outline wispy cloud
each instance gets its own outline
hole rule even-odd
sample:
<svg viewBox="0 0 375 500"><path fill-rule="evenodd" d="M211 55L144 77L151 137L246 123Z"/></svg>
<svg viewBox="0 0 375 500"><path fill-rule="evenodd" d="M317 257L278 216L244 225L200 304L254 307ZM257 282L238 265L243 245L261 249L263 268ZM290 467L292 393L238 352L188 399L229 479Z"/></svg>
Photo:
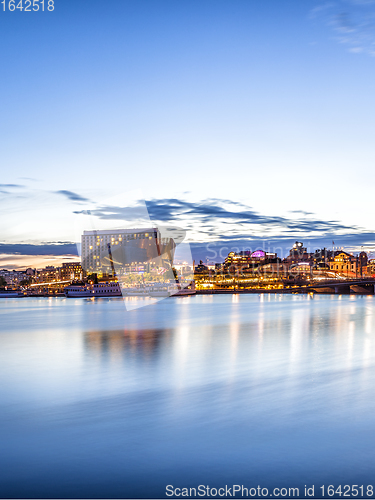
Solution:
<svg viewBox="0 0 375 500"><path fill-rule="evenodd" d="M90 200L78 194L71 191L65 190L60 190L55 192L55 193L58 194L65 196L67 198L72 201L81 202L86 202L90 201Z"/></svg>
<svg viewBox="0 0 375 500"><path fill-rule="evenodd" d="M193 242L216 241L227 242L237 240L277 239L310 238L330 238L338 235L363 233L364 229L358 226L348 226L337 220L325 220L315 217L313 213L300 210L289 212L296 216L265 215L246 205L229 200L215 199L209 199L198 202L194 202L172 198L166 199L155 199L146 201L147 210L151 220L157 225L161 223L178 225L189 231L189 240ZM142 215L142 201L137 205L133 207L100 206L90 211L90 215L106 222L112 220L117 222L135 220L137 215Z"/></svg>
<svg viewBox="0 0 375 500"><path fill-rule="evenodd" d="M375 57L375 0L337 0L339 1L326 3L319 5L310 11L310 18L314 20L318 20L322 22L331 29L336 40L347 47L348 51L355 53L366 53Z"/></svg>
<svg viewBox="0 0 375 500"><path fill-rule="evenodd" d="M68 254L73 255L77 255L77 247L75 243L69 242L43 242L39 244L16 243L12 244L0 243L0 254L28 255L64 255Z"/></svg>
<svg viewBox="0 0 375 500"><path fill-rule="evenodd" d="M194 222L199 222L201 229L214 227L219 223L232 223L237 226L236 233L246 237L246 227L249 231L248 235L252 233L263 233L267 230L271 229L281 233L281 230L294 231L324 232L331 231L354 230L338 221L324 221L319 219L309 218L297 219L278 216L271 216L262 214L243 204L234 202L229 200L209 199L199 203L190 202L173 199L164 199L160 200L153 200L146 202L151 218L167 222L174 221L179 221L184 218ZM218 233L219 239L224 239L229 235ZM312 215L310 212L301 212L305 215ZM253 226L257 226L252 230Z"/></svg>
<svg viewBox="0 0 375 500"><path fill-rule="evenodd" d="M19 177L17 178L30 181L37 182L38 182L38 179L31 177Z"/></svg>
<svg viewBox="0 0 375 500"><path fill-rule="evenodd" d="M0 193L3 194L10 194L13 192L8 190L11 189L9 190L23 188L26 186L19 184L0 184Z"/></svg>
<svg viewBox="0 0 375 500"><path fill-rule="evenodd" d="M310 10L309 15L310 19L314 19L320 16L330 10L335 6L335 3L331 2L326 2L328 3L321 4L315 7Z"/></svg>
<svg viewBox="0 0 375 500"><path fill-rule="evenodd" d="M311 212L309 212L302 210L292 210L288 212L290 213L301 214L305 216L311 215L315 215Z"/></svg>

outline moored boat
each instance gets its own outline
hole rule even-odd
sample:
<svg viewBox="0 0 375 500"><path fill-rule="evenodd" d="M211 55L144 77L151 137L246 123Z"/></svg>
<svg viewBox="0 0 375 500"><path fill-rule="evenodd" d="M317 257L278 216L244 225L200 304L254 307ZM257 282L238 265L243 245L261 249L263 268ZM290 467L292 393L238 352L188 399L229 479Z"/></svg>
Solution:
<svg viewBox="0 0 375 500"><path fill-rule="evenodd" d="M96 297L105 297L122 296L122 291L118 282L105 282L107 283L102 283L94 284L93 287L93 296Z"/></svg>
<svg viewBox="0 0 375 500"><path fill-rule="evenodd" d="M100 297L105 297L122 296L121 288L117 282L108 282L102 283L81 285L73 284L65 287L64 292L65 296L74 298L83 297L91 297L95 298Z"/></svg>
<svg viewBox="0 0 375 500"><path fill-rule="evenodd" d="M93 294L92 285L70 285L64 288L64 293L66 297L71 297L75 298L80 297L91 297L95 296Z"/></svg>

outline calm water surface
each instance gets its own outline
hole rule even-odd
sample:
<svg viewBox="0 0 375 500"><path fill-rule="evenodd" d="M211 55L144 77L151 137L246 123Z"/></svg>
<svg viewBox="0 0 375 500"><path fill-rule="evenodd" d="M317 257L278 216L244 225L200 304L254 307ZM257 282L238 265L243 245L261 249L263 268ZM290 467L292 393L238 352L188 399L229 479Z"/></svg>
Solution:
<svg viewBox="0 0 375 500"><path fill-rule="evenodd" d="M122 299L0 299L0 497L165 497L166 486L187 487L243 484L248 487L294 487L315 484L316 490L323 484L375 484L375 296L224 295L172 298L127 313Z"/></svg>

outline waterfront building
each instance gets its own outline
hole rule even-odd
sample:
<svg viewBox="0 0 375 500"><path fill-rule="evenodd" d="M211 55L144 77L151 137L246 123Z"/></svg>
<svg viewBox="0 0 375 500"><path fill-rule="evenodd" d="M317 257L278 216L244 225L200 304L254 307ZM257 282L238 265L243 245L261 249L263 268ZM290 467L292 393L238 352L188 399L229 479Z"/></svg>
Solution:
<svg viewBox="0 0 375 500"><path fill-rule="evenodd" d="M201 259L200 262L197 266L194 267L194 272L197 273L208 273L209 271L209 270L208 266L204 265Z"/></svg>
<svg viewBox="0 0 375 500"><path fill-rule="evenodd" d="M67 281L82 280L84 276L83 270L80 262L70 262L68 263L63 263L61 268L60 271L60 279L63 281Z"/></svg>
<svg viewBox="0 0 375 500"><path fill-rule="evenodd" d="M0 277L1 277L5 280L8 285L17 286L19 286L21 282L30 277L30 273L31 269L27 269L26 271L22 271L12 270L11 270L4 269L0 270Z"/></svg>
<svg viewBox="0 0 375 500"><path fill-rule="evenodd" d="M247 251L243 251L238 253L234 252L230 252L226 258L225 259L224 265L227 269L228 268L234 265L235 266L239 268L246 267L248 267L251 261L251 252Z"/></svg>
<svg viewBox="0 0 375 500"><path fill-rule="evenodd" d="M330 270L335 272L353 276L357 274L358 267L357 266L358 262L356 257L344 251L341 251L329 262Z"/></svg>
<svg viewBox="0 0 375 500"><path fill-rule="evenodd" d="M367 274L371 276L375 276L375 259L369 259L367 265Z"/></svg>
<svg viewBox="0 0 375 500"><path fill-rule="evenodd" d="M107 274L113 274L112 265L115 267L116 273L139 272L149 272L156 271L161 268L166 268L170 267L173 260L176 245L172 237L163 237L158 228L124 229L110 230L84 231L81 240L81 261L83 270L87 273L96 273L100 275Z"/></svg>
<svg viewBox="0 0 375 500"><path fill-rule="evenodd" d="M230 252L226 258L225 257L224 267L228 269L234 266L234 268L241 270L257 267L261 264L273 262L277 261L277 253L266 252L262 250L257 250L253 252L249 251L242 251L238 253Z"/></svg>
<svg viewBox="0 0 375 500"><path fill-rule="evenodd" d="M292 275L311 275L312 266L310 262L299 262L291 265L289 270Z"/></svg>
<svg viewBox="0 0 375 500"><path fill-rule="evenodd" d="M257 269L260 275L261 274L271 274L277 276L285 274L288 270L288 266L286 266L279 260L281 259L276 259L276 261L267 262L259 265Z"/></svg>
<svg viewBox="0 0 375 500"><path fill-rule="evenodd" d="M37 271L36 275L39 282L44 283L59 281L60 279L60 268L58 267L50 266L46 266L46 267L42 269Z"/></svg>
<svg viewBox="0 0 375 500"><path fill-rule="evenodd" d="M313 253L312 258L314 265L317 269L321 268L325 268L326 266L329 268L328 262L333 258L333 251L328 249L324 247L324 248L320 249L316 249L314 255Z"/></svg>
<svg viewBox="0 0 375 500"><path fill-rule="evenodd" d="M266 252L262 250L257 250L253 252L252 252L250 258L251 256L251 261L269 261L277 258L277 254L276 253Z"/></svg>
<svg viewBox="0 0 375 500"><path fill-rule="evenodd" d="M367 268L368 260L367 253L363 251L359 253L358 260L358 272L361 277L367 275L368 271Z"/></svg>

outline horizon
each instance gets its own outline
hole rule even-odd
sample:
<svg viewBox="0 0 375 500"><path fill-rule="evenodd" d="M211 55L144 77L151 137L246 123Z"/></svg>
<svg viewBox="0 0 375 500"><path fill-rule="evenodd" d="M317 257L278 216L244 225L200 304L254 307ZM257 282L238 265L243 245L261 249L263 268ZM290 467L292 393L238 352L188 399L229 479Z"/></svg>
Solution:
<svg viewBox="0 0 375 500"><path fill-rule="evenodd" d="M283 261L288 257L290 251L298 241L296 240L292 245L283 247L279 246L274 247L256 246L252 248L248 246L241 248L236 247L233 249L226 247L221 247L217 258L211 260L207 257L204 259L199 258L192 261L196 264L200 262L206 265L223 263L226 256L233 252L237 254L244 253L253 253L259 251L277 254L275 255ZM59 259L59 256L49 255L44 256L44 261L40 260L40 256L36 256L36 262L44 265L36 266L26 264L12 267L11 265L0 267L0 271L10 271L23 272L30 268L38 271L48 267L53 267L57 268L61 267L65 264L78 262L81 263L81 255L72 254ZM355 252L348 251L345 247L340 247L335 245L331 247L312 248L311 246L306 246L306 252L311 255L319 251L325 250L329 252L338 253L343 252L358 257L361 252L365 252L369 260L375 259L375 252L367 251L363 248ZM192 264L185 260L179 258L174 260L175 265L188 264ZM20 256L16 256L29 262L27 254ZM275 250L281 250L285 250L281 257ZM209 251L215 252L217 251L210 248ZM222 250L225 249L226 254L224 255ZM191 251L194 253L194 246Z"/></svg>

